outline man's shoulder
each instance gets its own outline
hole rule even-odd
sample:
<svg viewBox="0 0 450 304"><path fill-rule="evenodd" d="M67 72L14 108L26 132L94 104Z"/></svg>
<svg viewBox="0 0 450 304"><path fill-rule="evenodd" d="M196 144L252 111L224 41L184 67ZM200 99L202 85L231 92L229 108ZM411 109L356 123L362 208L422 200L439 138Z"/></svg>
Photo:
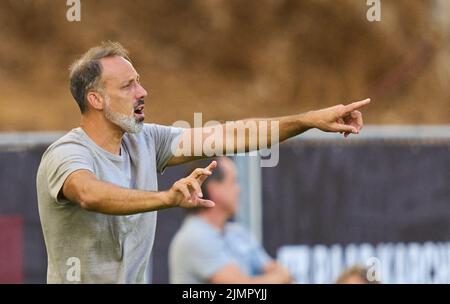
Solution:
<svg viewBox="0 0 450 304"><path fill-rule="evenodd" d="M151 123L144 123L142 132L139 133L142 133L147 134L153 137L156 136L163 134L171 134L169 133L177 134L184 129L176 127L166 125Z"/></svg>
<svg viewBox="0 0 450 304"><path fill-rule="evenodd" d="M81 133L80 128L75 128L77 129L73 129L58 139L49 146L43 154L42 160L59 155L62 157L67 154L67 155L74 154L84 154L89 153L88 149L88 145L83 137Z"/></svg>
<svg viewBox="0 0 450 304"><path fill-rule="evenodd" d="M47 150L51 150L55 148L56 147L66 144L82 144L83 140L80 128L76 128L71 130L52 143L47 149Z"/></svg>
<svg viewBox="0 0 450 304"><path fill-rule="evenodd" d="M242 238L250 240L253 240L253 236L249 230L245 228L242 224L235 222L227 222L225 230L227 235L229 236Z"/></svg>
<svg viewBox="0 0 450 304"><path fill-rule="evenodd" d="M91 159L89 150L83 142L81 135L77 129L73 129L58 139L49 146L42 155L37 174L37 180L47 180L47 175L56 170L64 163L70 161L74 157L80 157L84 159Z"/></svg>
<svg viewBox="0 0 450 304"><path fill-rule="evenodd" d="M139 142L144 141L148 142L149 140L154 141L156 136L165 126L152 123L144 123L141 131L136 133L130 133L126 132L123 137L123 140L126 142L130 141L131 142L137 141Z"/></svg>
<svg viewBox="0 0 450 304"><path fill-rule="evenodd" d="M203 224L199 221L189 221L188 223L184 223L173 238L169 249L172 255L179 256L188 253L191 258L185 260L190 260L190 261L196 257L203 256L209 256L212 254L222 251L225 247L225 240L224 235L220 233L213 228Z"/></svg>
<svg viewBox="0 0 450 304"><path fill-rule="evenodd" d="M239 233L243 233L248 234L249 232L242 224L234 221L230 221L226 223L226 229L229 231Z"/></svg>
<svg viewBox="0 0 450 304"><path fill-rule="evenodd" d="M187 243L196 242L202 242L214 239L220 238L220 234L207 224L203 220L197 216L188 216L183 222L182 226L180 228L177 233L178 238L179 242L189 242Z"/></svg>

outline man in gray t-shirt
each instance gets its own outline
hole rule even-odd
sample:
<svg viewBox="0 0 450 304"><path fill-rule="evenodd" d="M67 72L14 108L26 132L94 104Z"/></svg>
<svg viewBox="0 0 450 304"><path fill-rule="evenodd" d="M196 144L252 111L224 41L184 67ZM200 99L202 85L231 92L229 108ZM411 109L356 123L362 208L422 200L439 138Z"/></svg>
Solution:
<svg viewBox="0 0 450 304"><path fill-rule="evenodd" d="M156 210L174 207L188 208L213 207L215 202L202 198L201 185L218 164L214 161L204 168L198 168L188 176L177 181L167 191L157 191L157 171L162 172L166 166L176 165L204 157L239 151L247 151L261 147L259 143L277 143L315 127L325 131L357 134L362 126L362 116L358 109L368 104L370 100L365 100L346 105L340 105L316 111L275 118L229 122L225 125L181 129L148 124L144 124L144 100L147 95L125 49L118 42L107 42L90 49L70 67L70 90L81 111L80 127L73 130L50 146L43 156L37 175L37 189L39 210L48 256L48 282L53 283L136 283L147 282L146 275L155 232ZM258 132L247 135L245 128L252 124ZM235 134L245 134L236 140Z"/></svg>
<svg viewBox="0 0 450 304"><path fill-rule="evenodd" d="M139 76L131 64L126 51L117 43L105 43L90 50L71 67L71 91L82 112L81 127L74 129L51 145L43 155L37 174L37 188L39 211L48 257L47 282L53 283L144 283L148 281L149 258L154 241L156 221L156 210L175 206L189 208L201 205L208 207L214 204L210 201L201 199L198 191L203 179L215 168L215 163L175 183L168 191L157 192L157 172L163 172L166 166L184 162L190 158L175 158L171 147L179 142L183 129L144 123L144 99L147 93L139 81Z"/></svg>

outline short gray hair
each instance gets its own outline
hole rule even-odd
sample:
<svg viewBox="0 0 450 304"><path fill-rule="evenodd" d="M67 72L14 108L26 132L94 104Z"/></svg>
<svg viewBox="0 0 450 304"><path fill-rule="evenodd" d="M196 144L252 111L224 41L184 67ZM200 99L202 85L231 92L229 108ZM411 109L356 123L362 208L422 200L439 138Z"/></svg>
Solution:
<svg viewBox="0 0 450 304"><path fill-rule="evenodd" d="M100 59L109 57L118 56L122 57L131 62L127 51L120 43L108 41L109 42L102 42L101 44L90 49L71 65L69 69L70 73L70 90L80 109L81 113L84 113L87 109L86 97L88 92L94 90L98 90L99 86L99 82L102 72L102 66L100 62Z"/></svg>

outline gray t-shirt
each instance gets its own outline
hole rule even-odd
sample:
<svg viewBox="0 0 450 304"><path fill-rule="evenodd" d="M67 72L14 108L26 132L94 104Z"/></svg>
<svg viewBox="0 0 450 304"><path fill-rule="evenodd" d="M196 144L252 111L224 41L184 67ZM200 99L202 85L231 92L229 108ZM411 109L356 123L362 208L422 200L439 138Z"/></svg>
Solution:
<svg viewBox="0 0 450 304"><path fill-rule="evenodd" d="M171 149L172 141L179 139L182 129L150 124L144 124L143 130L136 134L125 133L122 140L120 156L110 153L95 144L81 128L75 128L51 145L43 155L37 174L37 188L39 211L48 257L47 283L146 283L150 256L154 240L157 212L149 212L126 216L116 216L87 211L76 204L58 196L66 178L74 171L82 169L91 171L100 180L112 183L125 188L153 191L157 191L157 171L161 173L172 156Z"/></svg>
<svg viewBox="0 0 450 304"><path fill-rule="evenodd" d="M220 231L202 218L196 215L190 215L184 221L180 229L173 238L169 250L169 268L170 282L177 284L193 284L208 283L209 278L215 273L223 267L232 264L238 266L242 272L249 276L254 276L261 275L268 262L272 260L255 238L245 229L237 223L230 222L226 223L223 231Z"/></svg>

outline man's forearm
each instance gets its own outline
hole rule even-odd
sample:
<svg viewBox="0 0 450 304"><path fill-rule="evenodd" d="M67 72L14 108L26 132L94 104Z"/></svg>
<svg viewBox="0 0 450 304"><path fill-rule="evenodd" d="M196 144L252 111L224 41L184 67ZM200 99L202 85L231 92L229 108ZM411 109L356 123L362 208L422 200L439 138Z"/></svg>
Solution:
<svg viewBox="0 0 450 304"><path fill-rule="evenodd" d="M239 153L268 148L289 138L302 133L315 126L314 125L309 112L301 114L272 118L253 118L228 122L221 124L199 128L186 129L182 137L179 147L182 152L172 158L168 164L169 166L209 156L223 155Z"/></svg>
<svg viewBox="0 0 450 304"><path fill-rule="evenodd" d="M205 168L197 168L187 177L177 180L168 191L157 192L137 190L120 187L111 183L98 180L96 176L89 170L77 170L71 173L66 179L60 192L60 196L70 201L78 203L80 207L87 210L106 214L117 215L127 215L164 209L174 207L188 208L209 207L215 206L213 202L209 200L200 198L201 189L201 185L207 176L211 175L218 163L213 161Z"/></svg>
<svg viewBox="0 0 450 304"><path fill-rule="evenodd" d="M302 133L313 127L312 121L310 121L308 112L303 114L299 114L273 118L253 118L231 122L224 124L223 133L224 145L223 153L241 153L266 148L270 148L272 145L277 144L287 139Z"/></svg>
<svg viewBox="0 0 450 304"><path fill-rule="evenodd" d="M243 121L246 122L251 121L259 125L262 123L268 126L268 130L267 134L262 134L258 132L257 142L263 141L265 139L271 144L275 144L272 139L276 139L278 143L297 135L302 133L312 128L313 124L308 117L309 113L303 113L294 115L272 118L265 118L247 119ZM279 133L274 138L274 133L273 135L270 126L276 124L275 131ZM248 139L246 145L246 149L248 149ZM267 136L265 138L261 138L261 136Z"/></svg>
<svg viewBox="0 0 450 304"><path fill-rule="evenodd" d="M100 181L91 181L83 187L87 188L80 193L83 193L79 199L80 206L90 211L91 211L114 215L127 215L164 209L171 207L170 203L168 200L167 192L155 192L130 189L123 188L112 184Z"/></svg>

